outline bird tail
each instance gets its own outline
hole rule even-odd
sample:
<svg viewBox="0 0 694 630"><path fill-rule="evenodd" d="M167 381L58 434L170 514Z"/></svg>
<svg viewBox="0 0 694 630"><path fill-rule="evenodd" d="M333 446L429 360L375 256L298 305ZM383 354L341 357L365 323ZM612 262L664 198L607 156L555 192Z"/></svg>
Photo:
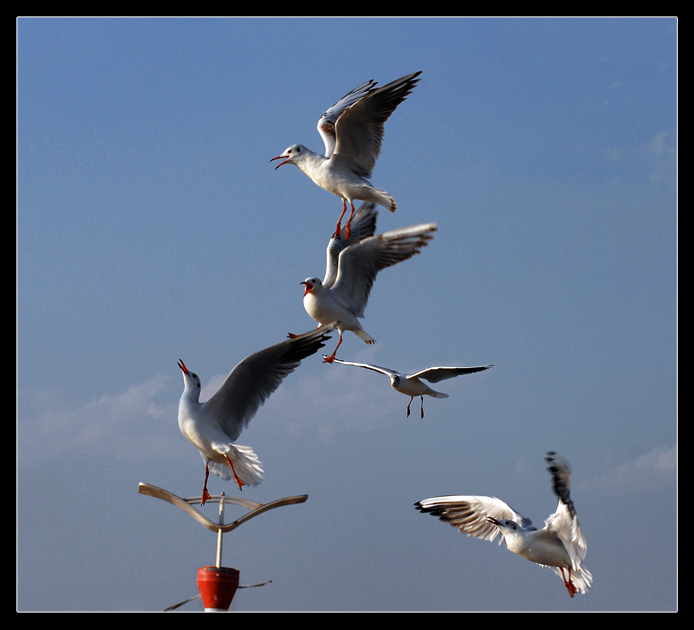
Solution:
<svg viewBox="0 0 694 630"><path fill-rule="evenodd" d="M363 330L354 330L355 334L366 343L369 344L375 344L376 340L369 335Z"/></svg>
<svg viewBox="0 0 694 630"><path fill-rule="evenodd" d="M576 569L574 568L571 572L571 581L578 592L584 594L591 588L593 578L592 574L582 565ZM564 579L560 567L550 567L560 578Z"/></svg>
<svg viewBox="0 0 694 630"><path fill-rule="evenodd" d="M256 454L251 447L235 444L229 444L229 449L226 455L230 458L233 463L236 474L249 486L257 486L262 482L264 473L261 462ZM232 475L231 469L227 463L209 462L209 468L212 473L226 480L230 479Z"/></svg>
<svg viewBox="0 0 694 630"><path fill-rule="evenodd" d="M381 189L371 188L372 195L369 200L374 202L388 209L392 212L395 212L397 206L394 200L390 194L386 191Z"/></svg>
<svg viewBox="0 0 694 630"><path fill-rule="evenodd" d="M426 393L429 395L436 398L448 398L449 396L448 394L440 392L431 389Z"/></svg>

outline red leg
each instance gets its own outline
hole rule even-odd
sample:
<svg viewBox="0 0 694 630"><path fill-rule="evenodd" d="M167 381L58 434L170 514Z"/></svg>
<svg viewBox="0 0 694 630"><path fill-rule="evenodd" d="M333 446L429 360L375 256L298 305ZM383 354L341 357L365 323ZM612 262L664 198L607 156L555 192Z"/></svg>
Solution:
<svg viewBox="0 0 694 630"><path fill-rule="evenodd" d="M209 475L209 468L206 464L206 470L204 486L203 488L201 501L200 506L204 505L206 501L210 499L211 497L207 489L207 483Z"/></svg>
<svg viewBox="0 0 694 630"><path fill-rule="evenodd" d="M324 357L324 362L333 363L336 355L337 349L339 348L342 341L342 333L340 333L339 340L337 345L333 353L328 357Z"/></svg>
<svg viewBox="0 0 694 630"><path fill-rule="evenodd" d="M350 229L351 221L353 217L355 210L352 202L350 199L351 211L351 212L348 220L346 225L345 236L345 240L348 240L350 236ZM344 210L343 213L344 215Z"/></svg>
<svg viewBox="0 0 694 630"><path fill-rule="evenodd" d="M346 211L346 199L343 199L343 209L341 214L337 222L336 227L336 231L333 236L333 238L336 238L340 236L341 230L341 222L344 215Z"/></svg>
<svg viewBox="0 0 694 630"><path fill-rule="evenodd" d="M560 567L564 584L567 589L569 593L571 598L573 598L575 593L577 592L577 588L575 586L571 581L571 569L567 568L568 578L564 575L564 568Z"/></svg>
<svg viewBox="0 0 694 630"><path fill-rule="evenodd" d="M225 453L225 457L228 463L231 468L234 478L238 486L239 490L242 490L242 486L246 484L237 476L235 472L234 467L229 457Z"/></svg>

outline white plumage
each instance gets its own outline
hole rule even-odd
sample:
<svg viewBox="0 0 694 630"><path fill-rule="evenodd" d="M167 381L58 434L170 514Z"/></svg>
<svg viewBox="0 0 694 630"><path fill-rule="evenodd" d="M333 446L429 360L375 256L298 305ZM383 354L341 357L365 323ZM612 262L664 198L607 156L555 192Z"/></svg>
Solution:
<svg viewBox="0 0 694 630"><path fill-rule="evenodd" d="M423 405L423 399L424 395L440 398L449 398L448 394L434 390L421 380L435 383L462 375L483 371L493 366L457 367L440 366L436 367L431 367L409 375L391 369L378 366L372 364L346 361L335 358L333 362L364 368L381 373L388 376L390 384L395 390L411 397L407 407L407 416L410 416L410 405L416 395L421 398L420 417L424 418Z"/></svg>
<svg viewBox="0 0 694 630"><path fill-rule="evenodd" d="M303 302L305 310L319 325L337 329L339 333L339 340L334 352L324 360L332 363L345 331L351 331L367 343L375 343L374 339L364 331L359 321L363 316L373 284L379 271L408 259L421 251L433 237L436 226L435 222L390 231L377 236L369 236L356 242L352 236L345 239L341 234L332 238L327 249L326 274L323 281L316 277L307 278L301 282L305 287ZM365 223L373 208L366 204L362 207Z"/></svg>
<svg viewBox="0 0 694 630"><path fill-rule="evenodd" d="M275 170L284 164L294 164L320 187L343 199L342 212L336 226L335 237L341 233L341 223L349 201L351 212L347 222L346 233L349 238L351 221L355 212L353 200L372 201L395 212L396 204L390 194L371 185L369 180L381 149L385 122L416 85L420 71L396 80L378 89L373 80L364 83L347 94L324 113L318 121L318 130L325 144L325 155L321 155L300 144L291 145L280 155L269 160L283 159Z"/></svg>
<svg viewBox="0 0 694 630"><path fill-rule="evenodd" d="M260 484L263 478L263 469L259 459L251 447L234 444L259 408L303 359L317 352L330 337L326 335L326 329L320 328L314 331L296 336L251 355L236 365L217 392L204 403L200 403L201 382L198 375L188 370L184 363L179 360L179 366L183 372L184 390L179 403L178 421L181 432L199 451L205 463L206 472L201 502L202 506L210 496L206 486L210 471L224 479L229 479L233 475L240 490L245 483L252 486Z"/></svg>
<svg viewBox="0 0 694 630"><path fill-rule="evenodd" d="M500 544L503 539L509 550L524 558L552 569L563 581L571 597L577 592L585 594L592 584L592 574L582 565L588 548L577 518L573 502L570 497L570 467L567 461L551 450L547 455L548 470L552 476L553 489L559 500L556 511L548 517L543 528L539 530L526 518L497 497L459 495L441 496L423 500L414 504L417 510L439 517L469 536L492 541L500 534Z"/></svg>

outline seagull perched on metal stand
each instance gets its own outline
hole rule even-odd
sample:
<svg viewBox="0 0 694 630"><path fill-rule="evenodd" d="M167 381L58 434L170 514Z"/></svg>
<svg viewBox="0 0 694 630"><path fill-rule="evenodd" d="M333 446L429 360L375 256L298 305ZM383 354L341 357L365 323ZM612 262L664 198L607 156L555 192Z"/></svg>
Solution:
<svg viewBox="0 0 694 630"><path fill-rule="evenodd" d="M260 407L279 386L284 379L299 366L302 360L318 351L329 337L325 328L320 328L267 348L249 356L235 366L216 393L204 403L200 403L201 381L197 374L191 372L180 359L178 364L183 374L184 390L179 403L178 422L181 432L200 452L205 464L205 481L202 494L201 506L211 497L206 487L210 471L224 479L234 478L241 491L243 485L257 486L263 479L262 465L252 448L234 443Z"/></svg>

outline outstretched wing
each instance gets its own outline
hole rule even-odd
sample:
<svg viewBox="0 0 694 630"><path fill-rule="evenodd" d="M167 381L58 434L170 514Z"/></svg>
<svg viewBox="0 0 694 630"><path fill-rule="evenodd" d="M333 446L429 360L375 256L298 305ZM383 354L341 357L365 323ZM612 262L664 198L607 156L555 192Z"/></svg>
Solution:
<svg viewBox="0 0 694 630"><path fill-rule="evenodd" d="M384 131L384 124L397 107L410 93L419 80L420 71L398 79L380 88L372 90L349 107L340 115L335 124L336 144L331 158L336 164L340 163L350 170L365 178L369 179L380 152Z"/></svg>
<svg viewBox="0 0 694 630"><path fill-rule="evenodd" d="M437 367L431 367L409 376L425 379L430 382L435 383L462 375L474 373L486 370L493 366L489 365L487 366L465 367L447 367L443 366Z"/></svg>
<svg viewBox="0 0 694 630"><path fill-rule="evenodd" d="M326 328L320 328L314 331L286 340L249 356L235 366L218 391L203 405L205 410L229 436L232 441L236 440L260 407L279 386L284 379L299 366L302 360L316 352L329 337Z"/></svg>
<svg viewBox="0 0 694 630"><path fill-rule="evenodd" d="M345 238L346 224L342 228L340 235L330 239L326 252L326 269L323 286L330 289L336 280L338 269L339 255L346 248L374 235L376 227L376 221L378 213L375 202L363 202L353 217L351 223L349 240Z"/></svg>
<svg viewBox="0 0 694 630"><path fill-rule="evenodd" d="M414 504L417 510L437 516L442 520L447 522L469 536L492 541L500 534L499 529L487 520L488 516L498 520L507 519L515 521L525 529L532 527L531 521L523 516L503 501L495 497L462 495L450 495L425 499ZM504 539L502 535L499 544Z"/></svg>
<svg viewBox="0 0 694 630"><path fill-rule="evenodd" d="M367 238L343 250L339 257L337 278L332 288L333 296L358 317L363 317L368 298L377 274L383 269L408 259L417 254L434 238L432 233L437 230L435 222L390 231L380 235Z"/></svg>
<svg viewBox="0 0 694 630"><path fill-rule="evenodd" d="M374 80L369 80L358 86L352 90L333 105L321 116L317 124L317 129L323 140L325 147L325 157L330 158L334 150L336 141L335 130L335 124L342 113L349 107L361 99L375 87L376 83Z"/></svg>
<svg viewBox="0 0 694 630"><path fill-rule="evenodd" d="M371 364L354 362L346 361L335 358L333 363L338 363L360 367L375 371L386 375L390 377L392 375L399 375L396 371Z"/></svg>
<svg viewBox="0 0 694 630"><path fill-rule="evenodd" d="M550 515L545 522L548 531L555 533L561 540L569 555L574 569L578 569L586 555L587 544L576 515L576 511L570 495L571 469L568 461L553 451L549 451L545 459L548 464L547 470L551 473L553 490L559 498L558 506L554 514Z"/></svg>

